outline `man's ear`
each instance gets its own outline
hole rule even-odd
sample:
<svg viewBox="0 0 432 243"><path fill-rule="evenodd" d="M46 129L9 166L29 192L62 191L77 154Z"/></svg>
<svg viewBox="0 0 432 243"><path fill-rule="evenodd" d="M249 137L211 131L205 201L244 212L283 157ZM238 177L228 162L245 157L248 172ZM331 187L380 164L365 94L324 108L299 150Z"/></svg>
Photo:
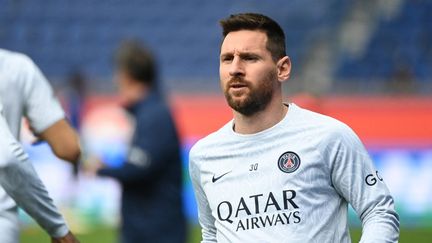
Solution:
<svg viewBox="0 0 432 243"><path fill-rule="evenodd" d="M283 82L289 79L291 70L291 62L289 57L287 56L282 57L284 58L279 59L279 60L277 63L277 67L278 71L277 72L278 80L281 82Z"/></svg>

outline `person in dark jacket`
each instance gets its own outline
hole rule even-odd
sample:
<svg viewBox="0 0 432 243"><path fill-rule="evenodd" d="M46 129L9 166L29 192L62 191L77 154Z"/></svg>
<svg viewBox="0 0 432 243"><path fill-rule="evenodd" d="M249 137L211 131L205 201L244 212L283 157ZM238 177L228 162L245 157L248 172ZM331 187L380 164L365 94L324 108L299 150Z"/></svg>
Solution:
<svg viewBox="0 0 432 243"><path fill-rule="evenodd" d="M122 45L118 51L116 59L117 68L116 75L116 80L122 104L135 119L135 130L126 161L120 168L102 168L97 171L98 175L111 177L117 179L122 186L121 219L121 243L153 242L166 243L185 242L186 228L185 218L182 209L181 189L182 179L182 172L179 140L174 122L168 107L159 93L156 82L157 78L155 61L150 51L136 42L127 42Z"/></svg>

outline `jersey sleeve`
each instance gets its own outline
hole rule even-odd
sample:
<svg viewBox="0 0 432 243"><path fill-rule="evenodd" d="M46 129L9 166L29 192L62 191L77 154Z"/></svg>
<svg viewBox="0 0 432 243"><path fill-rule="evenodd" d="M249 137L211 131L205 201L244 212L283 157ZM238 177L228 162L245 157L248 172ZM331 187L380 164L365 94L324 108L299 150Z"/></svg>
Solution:
<svg viewBox="0 0 432 243"><path fill-rule="evenodd" d="M62 237L66 235L69 230L63 218L54 205L52 200L49 196L45 187L35 171L32 165L28 160L28 157L19 143L13 136L9 130L4 117L0 114L0 184L8 194L14 199L18 206L22 207L51 237Z"/></svg>
<svg viewBox="0 0 432 243"><path fill-rule="evenodd" d="M196 165L195 157L193 153L192 149L190 153L189 170L190 175L195 195L196 200L198 207L198 217L202 230L202 243L216 243L217 241L216 235L215 220L211 212L207 198L204 191L202 187L201 181L200 170L197 164Z"/></svg>
<svg viewBox="0 0 432 243"><path fill-rule="evenodd" d="M23 99L25 100L25 105L24 113L30 124L34 132L40 133L56 122L65 117L65 115L60 103L56 97L52 88L48 81L32 60L26 56L23 56L22 61L22 70L19 77L22 84Z"/></svg>
<svg viewBox="0 0 432 243"><path fill-rule="evenodd" d="M330 139L331 141L327 151L330 158L331 179L335 189L344 199L350 203L360 218L363 227L361 241L359 242L366 243L397 242L399 237L399 218L394 208L394 201L388 189L379 173L374 167L372 160L357 135L348 127L344 125L337 129Z"/></svg>

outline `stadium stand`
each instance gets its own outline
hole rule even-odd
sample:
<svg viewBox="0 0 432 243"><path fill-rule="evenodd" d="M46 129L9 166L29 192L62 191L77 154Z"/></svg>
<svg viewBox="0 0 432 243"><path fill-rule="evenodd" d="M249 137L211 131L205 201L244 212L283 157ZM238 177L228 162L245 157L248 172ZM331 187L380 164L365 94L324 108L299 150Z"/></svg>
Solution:
<svg viewBox="0 0 432 243"><path fill-rule="evenodd" d="M328 37L337 34L346 16L356 6L354 1L276 0L263 3L257 0L247 1L202 1L198 0L178 1L145 1L133 0L125 2L115 0L103 1L85 1L47 0L42 3L28 0L15 1L11 0L0 0L0 43L1 47L26 53L36 61L44 72L55 82L62 83L73 70L80 70L94 80L105 82L110 79L112 72L112 53L122 40L129 38L144 40L155 52L160 60L162 77L167 80L198 81L210 82L217 78L218 63L217 59L221 37L217 21L231 13L240 12L261 12L275 18L286 31L288 52L295 65L295 73L301 73L303 65L312 57L313 47L326 36ZM357 57L342 52L331 58L332 70L330 80L336 85L341 82L366 80L363 85L367 91L370 82L391 80L400 73L405 77L426 82L431 75L432 57L432 15L428 14L432 11L431 1L413 0L401 0L403 4L399 13L391 18L384 16L380 17L363 53Z"/></svg>
<svg viewBox="0 0 432 243"><path fill-rule="evenodd" d="M371 82L392 82L398 75L405 80L412 79L421 82L425 82L429 81L432 74L432 14L432 2L418 0L416 1L405 1L403 6L395 17L391 19L381 18L373 35L364 53L358 58L347 55L340 56L339 66L336 72L336 79L340 80L365 81L369 80L370 82L365 82L365 87Z"/></svg>
<svg viewBox="0 0 432 243"><path fill-rule="evenodd" d="M111 73L111 53L123 38L138 38L146 41L160 57L164 75L170 79L209 78L217 76L218 54L220 39L220 31L217 21L231 13L242 11L256 11L271 15L280 22L287 31L287 42L290 55L296 63L300 63L315 35L335 25L341 18L343 11L348 5L335 0L327 1L288 1L278 0L263 4L259 1L238 2L225 0L204 2L198 0L180 1L141 1L135 0L126 2L116 1L57 1L49 0L42 3L28 0L16 1L3 1L0 13L1 26L0 43L2 47L27 53L39 63L43 71L50 77L63 77L69 73L71 69L79 68L94 77L107 78ZM314 8L306 7L314 4Z"/></svg>

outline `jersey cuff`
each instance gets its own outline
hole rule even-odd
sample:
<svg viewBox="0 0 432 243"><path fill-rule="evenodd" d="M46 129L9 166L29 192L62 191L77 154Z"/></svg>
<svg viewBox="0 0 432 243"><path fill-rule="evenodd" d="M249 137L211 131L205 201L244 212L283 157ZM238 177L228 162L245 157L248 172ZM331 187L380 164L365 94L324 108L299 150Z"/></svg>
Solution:
<svg viewBox="0 0 432 243"><path fill-rule="evenodd" d="M69 228L64 224L52 229L49 233L51 237L55 238L59 238L63 237L67 235L69 231Z"/></svg>

